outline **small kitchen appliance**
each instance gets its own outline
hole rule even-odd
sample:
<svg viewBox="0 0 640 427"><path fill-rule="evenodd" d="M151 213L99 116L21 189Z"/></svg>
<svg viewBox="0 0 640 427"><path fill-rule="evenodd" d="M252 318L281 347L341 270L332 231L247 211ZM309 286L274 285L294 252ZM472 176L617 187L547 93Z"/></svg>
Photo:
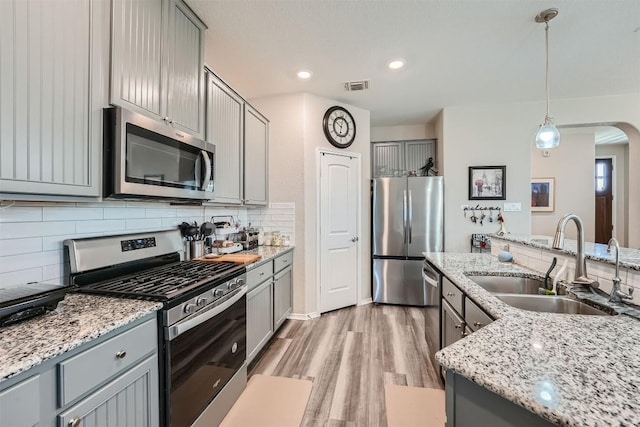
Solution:
<svg viewBox="0 0 640 427"><path fill-rule="evenodd" d="M117 297L160 301L164 307L158 312L160 360L161 425L190 426L202 415L207 417L205 424L217 425L246 386L246 267L229 262L179 261L184 247L179 230L66 240L63 244L70 284L77 286L80 292Z"/></svg>

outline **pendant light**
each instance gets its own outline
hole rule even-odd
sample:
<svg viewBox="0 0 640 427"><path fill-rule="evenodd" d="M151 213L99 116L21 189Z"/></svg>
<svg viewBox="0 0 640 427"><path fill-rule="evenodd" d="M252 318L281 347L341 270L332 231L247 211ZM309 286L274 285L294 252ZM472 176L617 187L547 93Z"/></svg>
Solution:
<svg viewBox="0 0 640 427"><path fill-rule="evenodd" d="M543 11L536 15L535 20L538 23L545 23L545 63L546 69L545 74L546 96L546 113L544 123L539 127L535 138L537 149L545 149L557 147L560 141L560 134L552 119L549 114L549 44L548 40L549 26L548 22L558 15L558 9L554 8L550 8Z"/></svg>

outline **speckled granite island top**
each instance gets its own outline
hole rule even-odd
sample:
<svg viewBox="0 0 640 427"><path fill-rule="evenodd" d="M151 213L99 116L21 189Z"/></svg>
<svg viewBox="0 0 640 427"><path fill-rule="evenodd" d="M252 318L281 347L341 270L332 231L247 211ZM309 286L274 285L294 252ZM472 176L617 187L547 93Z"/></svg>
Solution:
<svg viewBox="0 0 640 427"><path fill-rule="evenodd" d="M540 249L550 250L567 255L575 256L577 249L577 240L565 239L564 249L558 250L552 248L553 237L538 235L510 235L512 234L500 235L492 234L491 238L497 240L502 240ZM607 244L585 242L584 252L586 258L591 260L615 264L615 251L607 252ZM621 247L619 256L620 262L619 266L640 271L640 249L625 248ZM500 244L496 242L493 244Z"/></svg>
<svg viewBox="0 0 640 427"><path fill-rule="evenodd" d="M516 265L501 263L487 254L425 253L425 256L472 299L498 320L437 353L436 358L445 367L556 424L569 426L640 425L640 321L626 316L593 316L541 313L522 310L506 305L466 277L465 273L540 276L535 272Z"/></svg>
<svg viewBox="0 0 640 427"><path fill-rule="evenodd" d="M13 325L0 328L0 382L56 356L64 353L161 308L162 303L137 300L111 298L107 297L72 293L66 295L55 310L43 315Z"/></svg>

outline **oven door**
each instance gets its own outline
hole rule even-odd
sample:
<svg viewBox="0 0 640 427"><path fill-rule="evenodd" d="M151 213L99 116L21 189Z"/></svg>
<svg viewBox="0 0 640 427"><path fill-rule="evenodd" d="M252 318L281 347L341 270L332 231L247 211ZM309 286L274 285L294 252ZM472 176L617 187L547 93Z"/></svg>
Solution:
<svg viewBox="0 0 640 427"><path fill-rule="evenodd" d="M192 318L188 318L166 329L166 333L169 340L167 344L168 368L170 395L169 420L167 424L175 427L191 425L223 388L244 363L246 358L246 287L223 303Z"/></svg>
<svg viewBox="0 0 640 427"><path fill-rule="evenodd" d="M110 155L114 167L108 168L114 175L105 177L105 182L114 182L107 197L122 198L131 196L156 197L174 199L191 199L208 200L213 198L214 157L215 151L214 146L173 128L169 125L118 107L105 111L105 117L112 115L108 120L114 127L113 132L105 143L112 151ZM109 125L105 119L105 127Z"/></svg>

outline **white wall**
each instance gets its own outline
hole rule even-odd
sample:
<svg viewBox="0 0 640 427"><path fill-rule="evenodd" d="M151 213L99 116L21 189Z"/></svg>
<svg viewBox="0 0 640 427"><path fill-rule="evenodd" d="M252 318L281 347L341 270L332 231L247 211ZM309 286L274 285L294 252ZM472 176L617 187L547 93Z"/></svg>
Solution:
<svg viewBox="0 0 640 427"><path fill-rule="evenodd" d="M457 107L448 107L443 110L442 128L445 186L445 246L448 251L468 251L470 234L476 232L492 232L498 230L496 225L480 227L463 218L459 205L472 203L467 198L468 165L507 165L507 201L522 202L523 212L507 212L505 216L507 229L512 233L531 233L531 222L529 192L531 161L531 147L534 135L544 115L544 102L515 104ZM630 128L621 127L629 137L629 183L640 182L640 93L616 96L551 100L551 110L558 125L594 124L599 123L628 123ZM640 196L630 190L628 199L629 237L628 247L640 247Z"/></svg>
<svg viewBox="0 0 640 427"><path fill-rule="evenodd" d="M628 171L629 167L628 156L628 144L606 144L602 145L597 145L595 149L595 153L597 157L611 157L615 158L614 175L615 190L614 194L615 220L614 230L612 235L617 238L622 246L628 247L628 208L629 190Z"/></svg>
<svg viewBox="0 0 640 427"><path fill-rule="evenodd" d="M296 208L296 238L298 242L294 259L294 314L303 315L314 315L318 312L319 302L317 298L317 192L318 188L317 153L318 148L337 151L359 153L361 157L362 176L361 225L362 233L360 240L362 267L360 272L361 280L361 299L365 300L371 297L370 258L370 200L369 196L370 166L370 125L369 112L358 108L314 95L305 93L253 99L251 103L270 119L270 174L271 200L275 202L281 199L295 202ZM322 129L322 119L326 110L333 105L342 105L350 111L357 125L356 140L347 150L338 150L327 142Z"/></svg>
<svg viewBox="0 0 640 427"><path fill-rule="evenodd" d="M555 179L555 212L531 212L531 218L532 224L531 233L540 235L553 236L559 220L567 213L575 213L581 218L585 227L585 240L591 242L595 241L595 186L594 177L595 135L592 130L578 133L561 134L561 142L559 147L549 151L549 157L544 157L543 152L531 144L531 177L536 178L550 177ZM575 227L571 226L566 229L567 238L576 239L577 232Z"/></svg>
<svg viewBox="0 0 640 427"><path fill-rule="evenodd" d="M389 126L383 127L371 127L370 134L371 142L398 141L429 139L435 138L435 131L432 125L428 124L422 125Z"/></svg>
<svg viewBox="0 0 640 427"><path fill-rule="evenodd" d="M32 282L62 283L64 279L63 260L63 241L67 239L171 229L175 229L183 221L201 223L215 215L232 215L246 226L250 214L254 224L269 230L279 230L290 234L295 244L295 234L293 228L295 213L293 205L287 204L273 205L268 208L258 209L173 206L168 203L158 202L109 201L100 203L18 202L13 206L0 210L0 287L16 287Z"/></svg>

